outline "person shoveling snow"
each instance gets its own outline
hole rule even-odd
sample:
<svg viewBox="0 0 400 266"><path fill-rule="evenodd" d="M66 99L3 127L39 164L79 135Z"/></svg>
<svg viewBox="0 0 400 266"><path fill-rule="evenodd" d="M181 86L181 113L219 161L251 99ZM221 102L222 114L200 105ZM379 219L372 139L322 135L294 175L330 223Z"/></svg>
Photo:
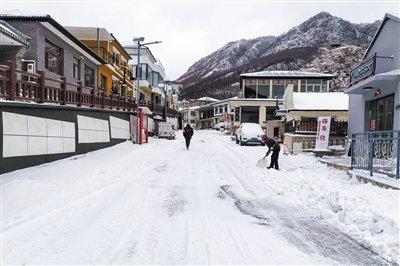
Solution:
<svg viewBox="0 0 400 266"><path fill-rule="evenodd" d="M277 170L279 170L278 158L279 158L280 146L275 140L266 136L264 136L265 141L266 145L268 148L268 150L266 154L262 159L257 162L257 166L262 167L264 167L268 165L266 160L264 159L272 152L270 165L269 165L268 169L275 167L274 168Z"/></svg>

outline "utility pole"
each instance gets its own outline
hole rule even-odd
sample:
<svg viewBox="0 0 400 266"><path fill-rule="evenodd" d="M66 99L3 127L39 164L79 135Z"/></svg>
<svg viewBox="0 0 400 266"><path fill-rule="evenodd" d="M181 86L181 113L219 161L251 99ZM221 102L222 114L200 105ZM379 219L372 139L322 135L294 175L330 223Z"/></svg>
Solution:
<svg viewBox="0 0 400 266"><path fill-rule="evenodd" d="M143 42L145 38L143 37L138 37L133 39L133 42L137 44L137 60L136 79L136 97L137 117L136 134L135 141L137 145L139 142L139 129L140 123L139 119L139 115L140 95L140 76L141 72L140 61L140 51L142 46L148 45L161 43L161 41L157 41L146 43L141 43Z"/></svg>

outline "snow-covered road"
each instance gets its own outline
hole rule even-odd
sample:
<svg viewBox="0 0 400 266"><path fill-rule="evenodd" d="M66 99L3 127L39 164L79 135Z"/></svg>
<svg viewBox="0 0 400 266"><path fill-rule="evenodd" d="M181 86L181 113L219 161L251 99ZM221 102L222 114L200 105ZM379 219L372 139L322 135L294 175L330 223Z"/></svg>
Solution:
<svg viewBox="0 0 400 266"><path fill-rule="evenodd" d="M190 151L185 151L182 137L172 141L152 139L150 144L139 146L126 142L110 148L44 165L1 175L1 259L4 264L270 264L312 264L323 263L389 265L399 261L399 193L355 182L340 171L329 169L308 155L281 156L281 171L269 170L254 166L265 151L265 147L240 147L220 132L196 131Z"/></svg>

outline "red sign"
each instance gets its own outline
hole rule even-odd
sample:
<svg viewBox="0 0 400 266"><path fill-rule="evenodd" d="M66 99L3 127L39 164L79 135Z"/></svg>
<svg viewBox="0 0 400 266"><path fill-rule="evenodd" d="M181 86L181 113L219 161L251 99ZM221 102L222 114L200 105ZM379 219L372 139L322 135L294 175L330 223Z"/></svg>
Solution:
<svg viewBox="0 0 400 266"><path fill-rule="evenodd" d="M370 130L375 131L376 129L376 120L374 119L373 118L370 122Z"/></svg>

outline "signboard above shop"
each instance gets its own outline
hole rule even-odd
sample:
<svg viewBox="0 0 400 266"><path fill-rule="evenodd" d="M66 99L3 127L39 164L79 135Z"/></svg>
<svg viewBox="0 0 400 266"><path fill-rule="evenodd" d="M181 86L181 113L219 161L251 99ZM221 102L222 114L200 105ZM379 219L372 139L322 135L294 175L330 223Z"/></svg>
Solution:
<svg viewBox="0 0 400 266"><path fill-rule="evenodd" d="M377 55L374 55L365 60L359 65L352 70L350 74L350 80L349 85L351 86L356 83L369 77L375 74L376 56Z"/></svg>

